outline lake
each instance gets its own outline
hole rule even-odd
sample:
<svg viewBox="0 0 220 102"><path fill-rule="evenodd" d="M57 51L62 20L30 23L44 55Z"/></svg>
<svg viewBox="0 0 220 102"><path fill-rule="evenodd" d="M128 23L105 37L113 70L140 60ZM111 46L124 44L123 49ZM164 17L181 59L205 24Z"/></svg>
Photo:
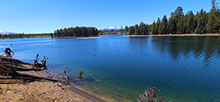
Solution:
<svg viewBox="0 0 220 102"><path fill-rule="evenodd" d="M145 89L155 87L160 88L160 96L172 102L220 102L220 37L154 37L134 38L122 37L122 35L104 35L103 38L91 39L70 39L35 38L13 39L0 39L0 54L3 54L5 48L10 47L15 53L15 58L31 63L32 63L37 53L40 54L41 59L45 56L50 57L47 63L48 69L56 73L62 73L64 67L67 67L67 71L71 78L71 80L81 87L95 95L105 98L112 102L135 102L140 94L144 92ZM81 81L76 81L79 71L83 71L85 80Z"/></svg>

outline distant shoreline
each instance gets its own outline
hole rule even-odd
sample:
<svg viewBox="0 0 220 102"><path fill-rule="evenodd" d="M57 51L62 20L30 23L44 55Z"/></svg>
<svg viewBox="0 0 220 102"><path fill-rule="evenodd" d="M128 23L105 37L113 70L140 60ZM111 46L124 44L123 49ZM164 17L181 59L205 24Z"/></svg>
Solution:
<svg viewBox="0 0 220 102"><path fill-rule="evenodd" d="M199 36L197 37L202 36L220 36L220 34L161 34L157 35L126 35L122 37L167 37L165 36L169 37L169 36L173 37L171 36L176 37L180 37L184 36L182 37L192 36L196 37Z"/></svg>
<svg viewBox="0 0 220 102"><path fill-rule="evenodd" d="M57 39L62 38L70 38L83 39L91 39L102 38L104 37L96 36L85 37L81 37L71 36L67 36L65 37L51 37L54 38L59 38Z"/></svg>
<svg viewBox="0 0 220 102"><path fill-rule="evenodd" d="M59 38L57 39L62 38L60 39L65 38L70 38L83 39L90 39L103 38L103 37L98 36L84 37L78 37L72 36L74 37L69 36L63 37L52 37L49 35L38 35L34 36L30 36L18 37L0 37L0 39L16 39L29 38Z"/></svg>
<svg viewBox="0 0 220 102"><path fill-rule="evenodd" d="M15 37L11 36L5 37L0 37L0 39L11 39L26 38L54 38L61 39L68 38L83 39L91 39L104 38L100 36L94 36L82 37L72 36L56 37L52 37L49 35L29 35L31 36L26 35L22 37ZM188 36L195 36L193 37L202 36L220 36L220 34L216 34L218 33L214 34L165 34L151 35L153 34L149 35L125 35L121 37L164 37L169 36L173 37L171 36L175 37ZM108 34L111 35L116 35L114 34Z"/></svg>

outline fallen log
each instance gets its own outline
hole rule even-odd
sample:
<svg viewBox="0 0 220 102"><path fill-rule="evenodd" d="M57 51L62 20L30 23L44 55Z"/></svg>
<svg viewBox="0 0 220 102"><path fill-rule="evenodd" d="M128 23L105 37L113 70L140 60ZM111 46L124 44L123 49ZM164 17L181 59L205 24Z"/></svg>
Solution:
<svg viewBox="0 0 220 102"><path fill-rule="evenodd" d="M12 76L16 74L16 67L12 67L14 66L8 63L0 62L0 75L7 76Z"/></svg>

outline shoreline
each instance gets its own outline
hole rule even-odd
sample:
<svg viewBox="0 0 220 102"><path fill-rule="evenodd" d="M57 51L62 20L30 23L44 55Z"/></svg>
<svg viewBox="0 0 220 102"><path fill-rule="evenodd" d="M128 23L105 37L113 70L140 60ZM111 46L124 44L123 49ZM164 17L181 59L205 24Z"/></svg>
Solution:
<svg viewBox="0 0 220 102"><path fill-rule="evenodd" d="M220 36L220 34L160 34L156 35L126 35L122 37L181 37L194 36L194 37L201 36Z"/></svg>
<svg viewBox="0 0 220 102"><path fill-rule="evenodd" d="M212 34L163 34L151 35L153 34L147 35L128 35L122 34L125 35L121 37L167 37L165 36L172 37L180 37L195 36L193 37L202 36L220 36L220 34L214 33ZM43 36L39 35L38 36L24 37L11 37L1 38L0 36L0 39L15 39L30 38L55 38L60 39L58 38L63 39L67 38L82 39L92 39L103 38L105 37L98 36L82 37L76 37L72 36L71 38L71 36L61 37L55 37L47 36L41 35ZM116 34L103 34L106 35L118 35Z"/></svg>
<svg viewBox="0 0 220 102"><path fill-rule="evenodd" d="M34 36L30 36L26 37L28 36L20 37L0 37L0 39L17 39L21 38L19 39L26 38L59 38L57 39L62 38L60 39L65 38L70 38L83 39L91 39L102 38L104 37L96 36L80 37L73 36L59 37L51 37L49 34L48 36L42 35L38 35Z"/></svg>
<svg viewBox="0 0 220 102"><path fill-rule="evenodd" d="M9 77L1 75L0 76L0 99L4 102L10 101L21 102L27 102L31 100L33 101L31 102L55 102L53 101L62 102L70 101L83 102L105 102L105 101L83 90L82 90L73 84L67 85L62 84L62 81L50 77L41 71L37 71L32 68L33 66L30 64L22 62L16 59L0 56L0 62L12 64L14 64L20 69L16 69L16 76ZM18 77L17 75L24 75Z"/></svg>
<svg viewBox="0 0 220 102"><path fill-rule="evenodd" d="M94 36L82 37L69 36L65 36L67 37L50 37L53 38L59 38L57 39L61 38L59 39L65 38L69 38L82 39L90 39L103 38L103 37L98 36Z"/></svg>

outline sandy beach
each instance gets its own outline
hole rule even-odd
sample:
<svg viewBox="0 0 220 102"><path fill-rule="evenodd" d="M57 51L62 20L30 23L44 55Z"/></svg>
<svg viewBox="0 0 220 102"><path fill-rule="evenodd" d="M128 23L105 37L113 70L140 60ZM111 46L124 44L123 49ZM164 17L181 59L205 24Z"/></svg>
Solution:
<svg viewBox="0 0 220 102"><path fill-rule="evenodd" d="M1 56L0 57L0 62L1 66L0 69L4 67L5 65L10 64L8 67L11 65L16 68L16 74L11 76L6 76L0 75L0 98L1 102L106 102L92 95L88 94L88 93L77 88L72 85L64 85L62 81L55 79L52 78L44 74L40 71L33 69L33 66L15 59L8 58Z"/></svg>

